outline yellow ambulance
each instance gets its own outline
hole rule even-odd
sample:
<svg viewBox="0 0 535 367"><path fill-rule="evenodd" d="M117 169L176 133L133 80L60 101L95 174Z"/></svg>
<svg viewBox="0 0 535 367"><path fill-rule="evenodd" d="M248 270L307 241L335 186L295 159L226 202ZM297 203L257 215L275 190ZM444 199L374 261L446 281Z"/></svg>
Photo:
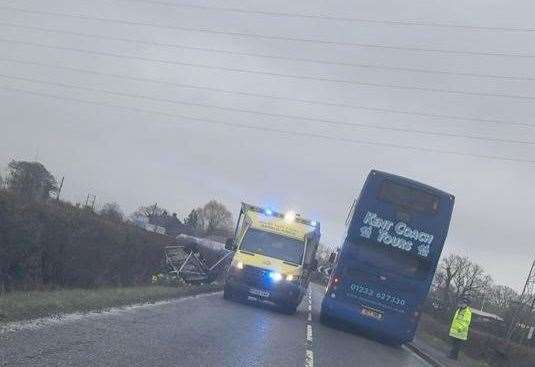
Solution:
<svg viewBox="0 0 535 367"><path fill-rule="evenodd" d="M311 273L316 270L317 265L316 254L320 237L320 224L316 221L305 219L294 212L280 213L270 209L242 203L234 238L227 240L226 249L236 251L225 278L224 299L247 298L251 297L263 301L268 301L276 304L287 313L295 313L308 287Z"/></svg>

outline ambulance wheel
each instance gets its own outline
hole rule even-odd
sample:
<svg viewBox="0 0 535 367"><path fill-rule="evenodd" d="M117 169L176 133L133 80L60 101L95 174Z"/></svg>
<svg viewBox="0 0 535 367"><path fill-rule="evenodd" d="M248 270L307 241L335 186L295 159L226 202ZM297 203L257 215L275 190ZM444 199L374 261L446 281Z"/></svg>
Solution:
<svg viewBox="0 0 535 367"><path fill-rule="evenodd" d="M332 322L331 318L324 312L320 312L320 323L324 325L330 325Z"/></svg>
<svg viewBox="0 0 535 367"><path fill-rule="evenodd" d="M223 298L226 300L234 300L235 298L235 297L234 293L230 287L226 286L225 285L223 292Z"/></svg>

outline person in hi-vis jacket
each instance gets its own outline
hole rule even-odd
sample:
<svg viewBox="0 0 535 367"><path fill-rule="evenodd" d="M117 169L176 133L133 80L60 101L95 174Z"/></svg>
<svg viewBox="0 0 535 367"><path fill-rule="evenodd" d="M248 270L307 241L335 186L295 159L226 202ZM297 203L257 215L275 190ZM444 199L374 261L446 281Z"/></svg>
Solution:
<svg viewBox="0 0 535 367"><path fill-rule="evenodd" d="M452 347L451 351L448 356L449 358L453 359L457 359L462 346L468 339L468 335L472 316L472 312L469 306L469 301L467 298L463 298L460 303L454 315L451 325L449 335L451 339L452 343Z"/></svg>

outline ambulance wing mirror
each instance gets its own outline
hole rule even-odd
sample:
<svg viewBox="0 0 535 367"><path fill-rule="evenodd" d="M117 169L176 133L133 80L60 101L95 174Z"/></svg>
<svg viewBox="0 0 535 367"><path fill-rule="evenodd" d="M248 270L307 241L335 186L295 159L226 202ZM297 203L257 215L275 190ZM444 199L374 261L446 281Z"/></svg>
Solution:
<svg viewBox="0 0 535 367"><path fill-rule="evenodd" d="M318 263L317 259L314 258L311 263L310 266L310 270L312 271L316 271L318 267Z"/></svg>
<svg viewBox="0 0 535 367"><path fill-rule="evenodd" d="M234 242L234 238L227 238L225 242L225 249L230 251L234 251L235 249Z"/></svg>

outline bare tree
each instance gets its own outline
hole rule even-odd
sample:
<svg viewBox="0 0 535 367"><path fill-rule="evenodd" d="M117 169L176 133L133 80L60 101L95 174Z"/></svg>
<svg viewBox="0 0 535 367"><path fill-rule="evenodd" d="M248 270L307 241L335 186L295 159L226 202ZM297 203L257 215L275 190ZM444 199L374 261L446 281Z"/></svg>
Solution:
<svg viewBox="0 0 535 367"><path fill-rule="evenodd" d="M160 207L156 204L145 206L141 206L134 212L129 216L129 219L135 221L135 219L141 217L145 217L151 223L158 220L159 218L167 216L168 211L165 209Z"/></svg>
<svg viewBox="0 0 535 367"><path fill-rule="evenodd" d="M55 178L41 163L37 162L18 161L12 160L8 166L8 176L7 180L8 188L15 193L21 198L25 200L44 200L49 198L51 193L58 191L58 185Z"/></svg>
<svg viewBox="0 0 535 367"><path fill-rule="evenodd" d="M454 307L459 300L464 297L469 297L474 298L474 301L481 303L484 296L485 298L489 288L492 284L492 279L484 270L481 266L471 261L468 257L452 254L442 260L435 278L435 289L440 293L442 304L448 309Z"/></svg>
<svg viewBox="0 0 535 367"><path fill-rule="evenodd" d="M492 282L492 278L487 274L481 266L467 259L466 266L463 267L459 273L454 277L453 282L455 290L455 299L458 300L467 296L473 298L487 291Z"/></svg>
<svg viewBox="0 0 535 367"><path fill-rule="evenodd" d="M124 215L120 207L117 203L113 202L109 202L111 203L105 203L102 208L99 212L100 215L111 221L119 223L119 222L123 222L124 218Z"/></svg>
<svg viewBox="0 0 535 367"><path fill-rule="evenodd" d="M440 293L441 299L442 304L448 307L452 304L453 280L461 270L463 266L465 266L463 258L457 255L453 255L453 254L441 260L440 265L435 277L435 289Z"/></svg>
<svg viewBox="0 0 535 367"><path fill-rule="evenodd" d="M153 204L155 205L142 206L137 209L136 212L146 216L150 218L151 217L158 217L167 214L167 210L158 206L157 204Z"/></svg>
<svg viewBox="0 0 535 367"><path fill-rule="evenodd" d="M507 286L499 285L495 285L489 290L488 297L488 309L493 312L502 315L506 315L515 301L518 300L519 296L517 292L513 289Z"/></svg>
<svg viewBox="0 0 535 367"><path fill-rule="evenodd" d="M207 234L212 234L219 231L228 231L232 229L232 215L228 209L222 204L215 200L211 200L202 208L201 215L202 223L205 230Z"/></svg>
<svg viewBox="0 0 535 367"><path fill-rule="evenodd" d="M192 209L191 211L186 218L185 217L184 223L188 226L193 230L200 230L203 228L202 217L202 209L200 208L195 208L197 209Z"/></svg>

